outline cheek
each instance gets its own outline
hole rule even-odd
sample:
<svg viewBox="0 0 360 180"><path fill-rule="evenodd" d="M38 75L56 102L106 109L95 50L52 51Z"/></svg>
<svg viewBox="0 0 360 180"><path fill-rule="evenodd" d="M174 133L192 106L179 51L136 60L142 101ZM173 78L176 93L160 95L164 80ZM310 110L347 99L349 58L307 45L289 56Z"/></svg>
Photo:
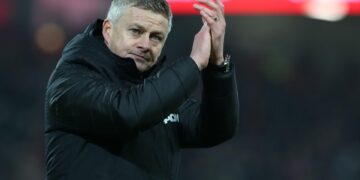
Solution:
<svg viewBox="0 0 360 180"><path fill-rule="evenodd" d="M159 47L154 48L153 52L155 57L156 58L160 56L162 49L163 46Z"/></svg>
<svg viewBox="0 0 360 180"><path fill-rule="evenodd" d="M112 42L111 46L112 46L113 51L118 55L122 57L125 57L129 49L129 41L120 33L116 33L118 34L114 34L111 40Z"/></svg>
<svg viewBox="0 0 360 180"><path fill-rule="evenodd" d="M122 56L120 57L125 57L128 52L130 48L128 44L127 45L126 41L121 40L117 40L114 44L114 49L117 55Z"/></svg>

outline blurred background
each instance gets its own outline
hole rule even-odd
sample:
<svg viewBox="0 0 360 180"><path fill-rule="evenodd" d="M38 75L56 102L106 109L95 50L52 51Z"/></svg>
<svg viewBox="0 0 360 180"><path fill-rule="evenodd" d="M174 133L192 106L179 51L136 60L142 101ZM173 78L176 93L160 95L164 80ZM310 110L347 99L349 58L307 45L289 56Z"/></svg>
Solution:
<svg viewBox="0 0 360 180"><path fill-rule="evenodd" d="M236 64L239 92L241 116L238 133L232 140L210 149L184 150L179 179L222 180L360 180L360 48L360 0L224 0L227 14L227 29L225 51L232 55L232 61ZM97 18L104 18L110 2L102 0L26 0L0 0L0 180L35 180L44 179L45 168L43 128L44 118L44 95L47 81L61 54L62 49L69 40ZM201 26L201 18L190 8L194 1L184 0L169 0L175 13L173 29L163 52L170 60L189 55L194 35Z"/></svg>

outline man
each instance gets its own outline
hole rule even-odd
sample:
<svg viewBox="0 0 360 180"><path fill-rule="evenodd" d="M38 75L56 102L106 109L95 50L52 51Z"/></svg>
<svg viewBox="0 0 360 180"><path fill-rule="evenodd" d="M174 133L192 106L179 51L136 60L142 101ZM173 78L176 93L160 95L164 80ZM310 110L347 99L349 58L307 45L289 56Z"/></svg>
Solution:
<svg viewBox="0 0 360 180"><path fill-rule="evenodd" d="M178 168L181 148L210 147L221 143L232 137L236 130L238 118L238 102L235 75L233 67L223 56L223 47L225 31L225 23L223 5L220 1L202 1L194 6L201 14L204 24L195 37L190 56L174 62L169 67L162 67L163 60L158 59L171 28L172 16L166 0L113 0L106 20L98 20L68 43L57 66L51 76L47 87L45 108L46 118L45 124L47 172L46 176L50 180L76 179L113 180L123 179L130 180L163 180L176 179ZM198 84L201 75L204 89L201 103L189 96Z"/></svg>

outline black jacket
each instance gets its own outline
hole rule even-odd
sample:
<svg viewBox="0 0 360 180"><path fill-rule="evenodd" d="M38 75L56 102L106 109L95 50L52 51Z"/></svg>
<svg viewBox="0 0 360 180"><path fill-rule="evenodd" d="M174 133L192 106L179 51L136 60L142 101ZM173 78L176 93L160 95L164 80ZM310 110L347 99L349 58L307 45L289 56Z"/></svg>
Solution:
<svg viewBox="0 0 360 180"><path fill-rule="evenodd" d="M74 179L99 180L138 180L153 179L160 180L176 179L179 162L180 148L195 147L210 147L218 144L232 137L236 130L238 118L238 101L235 76L233 67L229 73L218 72L209 68L200 73L194 61L189 58L180 59L171 65L163 68L155 67L145 73L138 72L134 62L130 59L124 59L117 56L110 51L104 43L101 33L102 20L98 20L87 28L83 33L78 35L67 44L59 61L49 80L46 93L45 112L46 119L45 124L47 175L48 180L70 180ZM204 91L201 103L189 97L198 83L202 73Z"/></svg>

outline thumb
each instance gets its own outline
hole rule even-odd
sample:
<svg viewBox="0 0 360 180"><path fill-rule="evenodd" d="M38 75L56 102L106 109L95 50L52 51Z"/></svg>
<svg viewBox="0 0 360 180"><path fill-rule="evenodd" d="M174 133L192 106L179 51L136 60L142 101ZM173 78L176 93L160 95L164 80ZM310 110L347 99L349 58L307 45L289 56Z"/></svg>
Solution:
<svg viewBox="0 0 360 180"><path fill-rule="evenodd" d="M206 22L205 22L200 30L200 32L209 32L210 28Z"/></svg>
<svg viewBox="0 0 360 180"><path fill-rule="evenodd" d="M203 18L201 18L203 23L203 24L207 24L206 20Z"/></svg>

